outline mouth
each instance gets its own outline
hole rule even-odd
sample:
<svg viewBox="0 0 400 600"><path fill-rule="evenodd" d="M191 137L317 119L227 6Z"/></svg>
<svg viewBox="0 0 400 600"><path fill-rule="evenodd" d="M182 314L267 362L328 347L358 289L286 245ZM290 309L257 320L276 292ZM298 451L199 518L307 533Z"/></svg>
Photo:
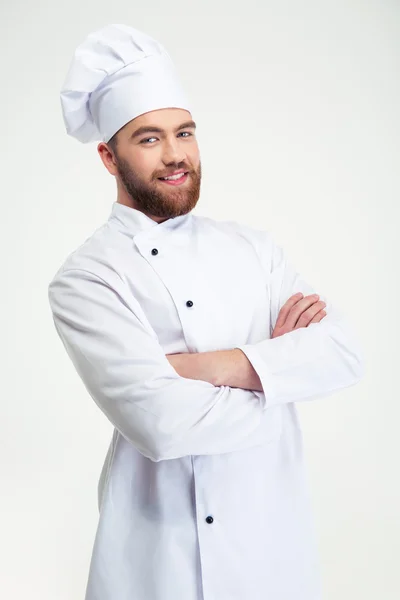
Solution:
<svg viewBox="0 0 400 600"><path fill-rule="evenodd" d="M183 172L185 173L179 173L179 174L164 178L158 178L158 180L165 184L174 186L178 186L183 184L184 183L185 183L188 178L189 174L188 172Z"/></svg>

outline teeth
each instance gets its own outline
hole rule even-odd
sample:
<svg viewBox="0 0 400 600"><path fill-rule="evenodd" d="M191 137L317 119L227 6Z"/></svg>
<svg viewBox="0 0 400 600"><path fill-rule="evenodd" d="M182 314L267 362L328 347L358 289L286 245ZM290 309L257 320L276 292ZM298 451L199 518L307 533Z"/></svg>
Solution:
<svg viewBox="0 0 400 600"><path fill-rule="evenodd" d="M179 174L167 177L163 177L162 179L167 180L176 180L184 176L185 174L186 173L181 173Z"/></svg>

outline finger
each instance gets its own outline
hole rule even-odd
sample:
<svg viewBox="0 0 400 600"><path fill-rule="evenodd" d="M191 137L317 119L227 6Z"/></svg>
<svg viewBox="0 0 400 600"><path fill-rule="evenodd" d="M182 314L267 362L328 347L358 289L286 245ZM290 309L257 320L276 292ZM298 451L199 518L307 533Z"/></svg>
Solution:
<svg viewBox="0 0 400 600"><path fill-rule="evenodd" d="M327 314L325 310L320 310L314 317L310 322L310 324L313 323L320 322L324 317Z"/></svg>
<svg viewBox="0 0 400 600"><path fill-rule="evenodd" d="M291 329L294 329L304 312L318 302L319 298L319 294L312 294L305 297L296 303L292 308L287 318L285 325ZM301 320L299 326L305 326L302 319ZM320 305L319 309L322 307ZM314 316L314 313L311 315Z"/></svg>
<svg viewBox="0 0 400 600"><path fill-rule="evenodd" d="M281 308L276 322L275 327L282 327L285 323L287 317L289 313L293 307L303 296L303 294L299 292L290 297Z"/></svg>
<svg viewBox="0 0 400 600"><path fill-rule="evenodd" d="M300 316L296 324L295 329L302 327L307 327L313 320L313 319L319 315L326 305L324 301L319 301L314 304ZM322 316L319 317L316 322L320 322L318 321L321 320Z"/></svg>

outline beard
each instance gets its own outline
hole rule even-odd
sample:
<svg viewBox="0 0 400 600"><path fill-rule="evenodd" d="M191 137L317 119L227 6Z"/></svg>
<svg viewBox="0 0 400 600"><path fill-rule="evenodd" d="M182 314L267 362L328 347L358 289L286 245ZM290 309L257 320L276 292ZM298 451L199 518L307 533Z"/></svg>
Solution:
<svg viewBox="0 0 400 600"><path fill-rule="evenodd" d="M201 164L200 162L197 170L192 169L184 164L176 165L176 169L183 169L188 172L188 180L181 186L171 186L164 184L156 177L150 182L146 182L142 180L125 159L123 159L114 152L115 159L120 178L128 194L132 200L135 208L148 215L163 218L173 218L184 215L191 211L196 205L200 195L201 173Z"/></svg>

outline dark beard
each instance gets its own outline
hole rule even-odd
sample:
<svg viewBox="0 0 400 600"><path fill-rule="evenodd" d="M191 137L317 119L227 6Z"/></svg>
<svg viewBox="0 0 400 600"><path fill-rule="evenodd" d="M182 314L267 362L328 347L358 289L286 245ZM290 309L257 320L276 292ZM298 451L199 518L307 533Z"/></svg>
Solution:
<svg viewBox="0 0 400 600"><path fill-rule="evenodd" d="M176 169L183 168L188 171L189 181L184 184L184 189L175 188L171 186L164 193L159 189L162 184L156 181L148 184L143 183L127 162L114 153L116 163L121 181L132 200L136 209L148 215L163 218L173 218L184 215L191 211L196 205L198 201L200 193L201 175L201 165L200 163L197 171L191 169L185 165L176 165Z"/></svg>

